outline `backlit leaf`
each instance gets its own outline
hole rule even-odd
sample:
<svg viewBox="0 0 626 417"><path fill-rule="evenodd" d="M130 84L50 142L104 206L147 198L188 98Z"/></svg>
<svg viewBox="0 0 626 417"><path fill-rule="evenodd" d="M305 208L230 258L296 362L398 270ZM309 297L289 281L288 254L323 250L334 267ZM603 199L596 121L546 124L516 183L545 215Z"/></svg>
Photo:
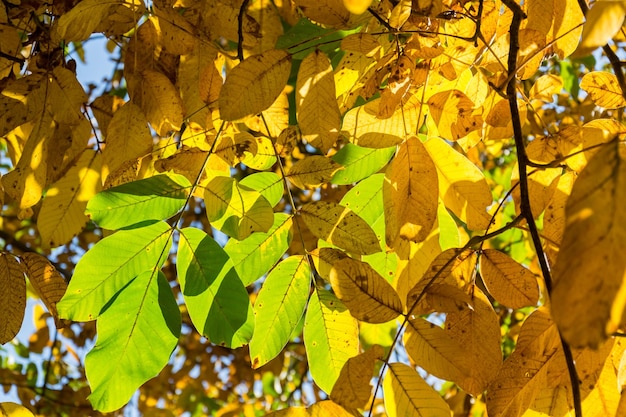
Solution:
<svg viewBox="0 0 626 417"><path fill-rule="evenodd" d="M77 41L81 41L89 38L101 21L106 18L111 8L117 3L122 3L122 0L112 1L86 0L79 3L59 19L53 27L55 35L61 40L68 42Z"/></svg>
<svg viewBox="0 0 626 417"><path fill-rule="evenodd" d="M566 222L564 235L553 273L555 283L552 295L552 314L564 338L573 346L596 346L621 325L626 301L626 259L623 255L626 242L626 209L623 202L626 197L626 169L624 144L613 141L600 149L590 160L575 182L566 206Z"/></svg>
<svg viewBox="0 0 626 417"><path fill-rule="evenodd" d="M341 148L338 152L331 157L331 159L343 166L343 169L335 172L330 182L334 184L341 185L352 184L370 176L378 171L387 164L395 152L395 147L376 149L359 147L359 146L348 143Z"/></svg>
<svg viewBox="0 0 626 417"><path fill-rule="evenodd" d="M276 206L282 198L284 193L284 184L282 178L274 172L259 172L247 176L240 181L239 184L246 187L257 191L266 198L272 207Z"/></svg>
<svg viewBox="0 0 626 417"><path fill-rule="evenodd" d="M95 347L87 355L85 361L86 372L92 392L89 398L96 409L106 412L115 410L123 406L143 383L157 375L167 363L178 341L181 329L181 317L176 300L167 280L161 271L146 270L126 285L118 294L115 301L97 320L97 331L98 335Z"/></svg>
<svg viewBox="0 0 626 417"><path fill-rule="evenodd" d="M383 189L383 196L385 203L386 240L388 245L393 246L395 241L398 237L416 242L424 241L433 227L437 216L438 185L437 172L434 163L426 149L418 137L413 136L401 145L395 157L386 171Z"/></svg>
<svg viewBox="0 0 626 417"><path fill-rule="evenodd" d="M94 150L85 150L75 164L56 182L48 188L38 218L38 227L43 241L51 247L55 247L67 243L82 230L88 221L88 217L84 214L89 200L101 189L100 180L101 158Z"/></svg>
<svg viewBox="0 0 626 417"><path fill-rule="evenodd" d="M365 13L372 2L372 0L343 0L344 5L349 12L355 14L360 14Z"/></svg>
<svg viewBox="0 0 626 417"><path fill-rule="evenodd" d="M29 281L31 285L44 303L54 319L57 326L61 328L56 306L66 292L68 285L66 281L51 263L44 256L31 252L26 252L20 256L26 268Z"/></svg>
<svg viewBox="0 0 626 417"><path fill-rule="evenodd" d="M341 165L333 160L320 155L313 155L298 161L291 166L286 176L293 184L300 188L316 188L323 184L328 183L336 172L341 169Z"/></svg>
<svg viewBox="0 0 626 417"><path fill-rule="evenodd" d="M230 177L219 176L212 179L205 187L204 197L208 219L215 228L230 236L239 240L246 239L252 232L267 232L272 225L274 217L272 208L268 201L258 192L238 184L236 180Z"/></svg>
<svg viewBox="0 0 626 417"><path fill-rule="evenodd" d="M516 309L528 306L533 306L537 304L539 297L539 289L536 278L532 272L521 265L505 254L499 251L491 249L485 249L482 253L480 259L480 268L481 276L489 293L500 303L510 308Z"/></svg>
<svg viewBox="0 0 626 417"><path fill-rule="evenodd" d="M331 392L330 397L337 403L347 408L357 408L364 409L371 395L372 387L370 381L374 372L376 360L382 360L384 353L383 347L375 345L366 351L352 358L348 359L341 371L340 375Z"/></svg>
<svg viewBox="0 0 626 417"><path fill-rule="evenodd" d="M305 223L315 236L343 249L358 254L370 254L380 251L380 244L375 234L369 225L361 218L351 210L338 204L325 201L319 201L307 204L302 207L300 211L302 217Z"/></svg>
<svg viewBox="0 0 626 417"><path fill-rule="evenodd" d="M339 133L341 123L339 110L335 96L335 82L330 61L324 53L316 49L303 60L298 71L296 88L297 114L299 124L303 137L313 146L320 149L325 154L334 145Z"/></svg>
<svg viewBox="0 0 626 417"><path fill-rule="evenodd" d="M266 277L254 303L255 325L254 335L250 341L250 355L253 368L259 368L278 355L289 340L291 334L303 315L309 294L311 279L311 272L306 257L301 256L292 256L280 262Z"/></svg>
<svg viewBox="0 0 626 417"><path fill-rule="evenodd" d="M439 394L430 386L424 381L417 371L402 363L390 363L388 373L384 376L383 389L386 412L389 417L449 417L451 413L450 408Z"/></svg>
<svg viewBox="0 0 626 417"><path fill-rule="evenodd" d="M272 49L261 54L248 57L228 73L224 84L220 92L219 99L220 116L223 120L232 121L256 114L268 108L280 94L287 82L291 67L291 57L289 53L283 50Z"/></svg>
<svg viewBox="0 0 626 417"><path fill-rule="evenodd" d="M293 237L292 232L293 221L291 216L283 213L275 213L272 227L266 232L254 232L244 240L230 239L224 247L224 249L231 259L238 274L244 284L249 285L266 273L281 257L286 251L290 244Z"/></svg>
<svg viewBox="0 0 626 417"><path fill-rule="evenodd" d="M89 201L86 212L95 223L104 228L112 230L128 227L147 221L165 220L181 210L187 199L191 185L187 179L181 175L175 174L162 174L145 179L121 185L102 191Z"/></svg>
<svg viewBox="0 0 626 417"><path fill-rule="evenodd" d="M26 296L25 267L18 262L14 256L8 253L2 252L0 254L0 318L0 344L4 344L12 340L18 333L22 325L26 306Z"/></svg>
<svg viewBox="0 0 626 417"><path fill-rule="evenodd" d="M358 353L358 322L351 315L342 302L331 293L322 289L316 289L310 298L305 317L304 332L304 341L311 374L316 384L326 392L330 393L346 361Z"/></svg>
<svg viewBox="0 0 626 417"><path fill-rule="evenodd" d="M9 402L0 402L0 414L4 417L34 417L34 414L27 408L21 405L15 403Z"/></svg>
<svg viewBox="0 0 626 417"><path fill-rule="evenodd" d="M582 32L582 38L576 53L578 55L588 54L597 48L605 45L616 35L623 25L626 11L626 6L623 2L617 1L595 1L586 15L586 20Z"/></svg>
<svg viewBox="0 0 626 417"><path fill-rule="evenodd" d="M439 136L448 140L457 140L466 136L471 132L480 128L482 124L482 119L480 115L474 114L474 102L462 92L458 90L438 92L428 99L428 106L430 110L430 114L436 124Z"/></svg>
<svg viewBox="0 0 626 417"><path fill-rule="evenodd" d="M226 252L209 236L201 230L194 228L181 229L176 267L182 293L191 319L198 332L205 336L214 344L234 348L247 344L252 336L254 321L252 310L247 292L239 278Z"/></svg>
<svg viewBox="0 0 626 417"><path fill-rule="evenodd" d="M511 355L506 359L497 376L488 387L486 397L487 409L490 416L520 416L532 403L540 389L546 385L548 367L552 363L563 359L559 336L556 327L548 315L545 309L539 309L532 313L526 320L522 326L515 349Z"/></svg>
<svg viewBox="0 0 626 417"><path fill-rule="evenodd" d="M168 253L171 243L171 228L164 222L159 222L137 229L119 231L103 239L94 245L80 260L75 268L74 273L64 297L57 305L59 317L77 321L88 321L96 319L103 311L112 298L131 281L140 274L145 271L160 267Z"/></svg>
<svg viewBox="0 0 626 417"><path fill-rule="evenodd" d="M580 87L588 93L593 101L596 105L608 109L612 109L621 108L626 106L626 100L615 75L608 72L600 71L595 71L587 74L581 79Z"/></svg>
<svg viewBox="0 0 626 417"><path fill-rule="evenodd" d="M368 264L351 258L345 258L335 262L330 272L330 281L336 295L346 305L353 316L362 321L373 323L383 323L394 319L401 313L403 308L401 300L391 285Z"/></svg>
<svg viewBox="0 0 626 417"><path fill-rule="evenodd" d="M467 224L471 230L483 230L489 225L490 217L486 211L492 200L491 192L483 174L473 163L442 140L432 136L424 145L431 156L437 168L439 188L439 193L446 207Z"/></svg>

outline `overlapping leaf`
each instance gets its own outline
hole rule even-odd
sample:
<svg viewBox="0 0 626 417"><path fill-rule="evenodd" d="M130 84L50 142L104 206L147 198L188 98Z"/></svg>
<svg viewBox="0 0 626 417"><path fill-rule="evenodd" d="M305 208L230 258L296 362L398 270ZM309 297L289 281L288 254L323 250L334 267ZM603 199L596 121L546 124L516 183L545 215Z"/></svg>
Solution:
<svg viewBox="0 0 626 417"><path fill-rule="evenodd" d="M178 248L177 267L178 278L189 314L196 329L213 343L231 348L239 347L249 342L253 332L254 320L252 310L246 289L240 280L227 254L214 240L201 230L194 228L185 228L180 231L180 239Z"/></svg>
<svg viewBox="0 0 626 417"><path fill-rule="evenodd" d="M143 383L158 374L167 363L172 352L177 344L181 329L181 317L176 300L167 280L161 271L146 270L126 285L120 292L115 301L99 318L97 324L98 337L95 346L87 355L85 361L86 372L92 392L89 398L95 408L104 411L113 411L123 406Z"/></svg>
<svg viewBox="0 0 626 417"><path fill-rule="evenodd" d="M2 319L0 321L0 344L4 344L10 341L16 336L22 326L26 305L26 294L25 267L19 263L13 255L3 252L0 255L0 310Z"/></svg>

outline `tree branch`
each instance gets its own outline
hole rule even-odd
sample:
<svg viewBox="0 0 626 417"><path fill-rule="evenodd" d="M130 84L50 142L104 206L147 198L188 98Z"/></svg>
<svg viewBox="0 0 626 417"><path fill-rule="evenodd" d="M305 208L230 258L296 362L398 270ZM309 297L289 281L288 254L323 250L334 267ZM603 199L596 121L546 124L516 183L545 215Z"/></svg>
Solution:
<svg viewBox="0 0 626 417"><path fill-rule="evenodd" d="M521 215L526 219L531 237L540 266L549 298L552 290L552 282L550 269L542 246L540 237L531 208L528 181L527 168L529 161L526 151L521 124L521 120L517 100L516 84L517 58L519 50L519 33L521 22L526 16L519 4L512 0L502 0L505 5L514 13L509 30L510 38L509 52L507 64L508 68L508 79L506 94L510 109L514 134L514 138L518 159L520 195L520 207ZM570 346L558 332L566 361L572 387L572 392L576 417L582 417L581 397L578 377Z"/></svg>

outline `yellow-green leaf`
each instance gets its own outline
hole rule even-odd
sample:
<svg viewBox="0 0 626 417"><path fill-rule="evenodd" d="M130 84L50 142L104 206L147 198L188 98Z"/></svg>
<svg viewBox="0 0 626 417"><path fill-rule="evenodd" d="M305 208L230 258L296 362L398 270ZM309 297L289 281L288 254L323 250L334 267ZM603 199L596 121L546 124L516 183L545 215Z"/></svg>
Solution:
<svg viewBox="0 0 626 417"><path fill-rule="evenodd" d="M271 49L260 54L248 57L228 73L224 84L220 92L219 101L220 117L224 120L232 121L256 114L270 107L286 85L291 69L291 56L286 50L277 50Z"/></svg>
<svg viewBox="0 0 626 417"><path fill-rule="evenodd" d="M500 251L491 249L485 249L480 258L480 268L481 276L489 293L500 303L510 308L516 309L528 306L533 306L537 304L539 297L539 289L536 278L532 272L515 261L512 258Z"/></svg>
<svg viewBox="0 0 626 417"><path fill-rule="evenodd" d="M4 344L12 340L20 330L24 316L26 305L26 284L24 276L25 272L25 267L17 261L13 255L1 251L0 256L0 344Z"/></svg>
<svg viewBox="0 0 626 417"><path fill-rule="evenodd" d="M343 168L340 164L329 158L319 155L311 155L294 163L289 169L286 176L293 184L300 188L315 188L330 181L336 172Z"/></svg>
<svg viewBox="0 0 626 417"><path fill-rule="evenodd" d="M327 201L317 201L305 205L299 210L303 220L315 237L322 239L349 252L364 255L375 253L380 251L380 244L375 233L370 226L360 217L348 208L338 204Z"/></svg>
<svg viewBox="0 0 626 417"><path fill-rule="evenodd" d="M326 392L330 393L346 361L358 353L358 321L352 317L343 303L330 292L322 289L316 289L310 298L306 313L304 327L304 341L311 374L317 385Z"/></svg>
<svg viewBox="0 0 626 417"><path fill-rule="evenodd" d="M380 345L375 345L366 351L350 359L345 363L335 384L332 389L330 397L337 403L347 408L357 408L364 409L371 395L371 391L372 387L370 381L374 372L376 360L382 360L384 354L384 350Z"/></svg>
<svg viewBox="0 0 626 417"><path fill-rule="evenodd" d="M420 242L426 239L432 229L437 217L438 191L438 185L437 171L434 163L426 149L418 137L413 136L401 145L395 157L386 171L383 187L383 195L385 202L386 241L388 245L393 247L398 237L416 242Z"/></svg>
<svg viewBox="0 0 626 417"><path fill-rule="evenodd" d="M600 149L590 160L575 182L566 206L566 225L561 247L553 272L554 282L552 297L552 314L564 338L574 346L595 346L621 326L626 298L626 207L626 150L622 142L612 141Z"/></svg>
<svg viewBox="0 0 626 417"><path fill-rule="evenodd" d="M439 394L429 385L425 382L415 369L401 363L391 363L388 372L385 376L383 383L385 410L389 417L450 417L451 413L449 406Z"/></svg>
<svg viewBox="0 0 626 417"><path fill-rule="evenodd" d="M226 234L239 240L244 239L254 232L266 232L272 227L274 220L273 209L267 200L258 192L239 185L235 179L228 177L214 177L205 187L204 197L208 219L212 225Z"/></svg>
<svg viewBox="0 0 626 417"><path fill-rule="evenodd" d="M353 316L362 321L373 323L383 323L394 319L402 313L403 305L398 295L391 285L368 264L351 258L344 258L335 262L330 272L330 281L336 295L348 308Z"/></svg>
<svg viewBox="0 0 626 417"><path fill-rule="evenodd" d="M594 103L598 106L608 109L614 109L621 108L626 106L626 99L615 75L604 71L595 71L584 75L580 83L580 87L588 93Z"/></svg>
<svg viewBox="0 0 626 417"><path fill-rule="evenodd" d="M298 74L296 86L297 114L300 129L303 136L310 144L325 153L334 145L339 133L341 124L339 108L335 96L335 83L331 63L327 56L322 52L316 49L302 61Z"/></svg>

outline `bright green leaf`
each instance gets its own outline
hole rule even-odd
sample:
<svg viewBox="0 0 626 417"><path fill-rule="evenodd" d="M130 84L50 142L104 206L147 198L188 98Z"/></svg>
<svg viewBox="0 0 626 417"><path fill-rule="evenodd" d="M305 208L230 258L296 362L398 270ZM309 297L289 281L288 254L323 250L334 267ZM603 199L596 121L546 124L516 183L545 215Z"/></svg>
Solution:
<svg viewBox="0 0 626 417"><path fill-rule="evenodd" d="M143 383L157 375L167 363L173 350L177 345L181 330L181 317L176 300L162 271L146 270L128 284L118 295L113 303L99 318L97 324L98 339L95 346L87 355L85 361L86 372L92 392L89 398L96 409L105 412L113 411L125 405L134 393Z"/></svg>
<svg viewBox="0 0 626 417"><path fill-rule="evenodd" d="M86 212L94 222L106 229L115 230L136 225L142 222L164 220L172 216L182 209L187 199L191 184L184 176L172 173L158 175L145 179L124 184L102 191L89 201Z"/></svg>
<svg viewBox="0 0 626 417"><path fill-rule="evenodd" d="M277 356L289 340L291 334L298 323L304 311L308 297L311 279L311 272L306 257L299 255L289 257L278 264L267 276L254 304L255 320L255 332L250 343L250 355L253 368L258 368Z"/></svg>
<svg viewBox="0 0 626 417"><path fill-rule="evenodd" d="M292 217L283 213L276 213L274 216L274 222L271 228L266 232L259 232L251 234L250 236L243 240L230 239L223 249L228 253L241 280L247 286L265 274L280 258L287 250L293 237L291 231L292 223Z"/></svg>
<svg viewBox="0 0 626 417"><path fill-rule="evenodd" d="M247 176L238 183L243 186L256 191L266 198L272 207L275 207L282 198L284 193L284 184L282 178L274 172L258 172Z"/></svg>
<svg viewBox="0 0 626 417"><path fill-rule="evenodd" d="M226 252L207 234L197 228L185 228L180 231L177 265L178 278L188 311L194 326L213 343L231 348L239 347L248 342L252 336L253 326L253 315L247 291L241 282Z"/></svg>
<svg viewBox="0 0 626 417"><path fill-rule="evenodd" d="M378 149L361 147L350 143L348 143L337 152L331 159L342 165L344 169L335 173L330 183L341 185L351 184L369 177L377 172L386 165L394 154L396 149L395 147L382 148Z"/></svg>
<svg viewBox="0 0 626 417"><path fill-rule="evenodd" d="M80 260L76 267L64 298L57 304L58 316L76 321L88 321L96 319L102 312L104 308L119 291L142 272L160 267L169 253L171 242L171 228L164 222L157 222L146 227L130 230L119 231L101 240L88 251Z"/></svg>

